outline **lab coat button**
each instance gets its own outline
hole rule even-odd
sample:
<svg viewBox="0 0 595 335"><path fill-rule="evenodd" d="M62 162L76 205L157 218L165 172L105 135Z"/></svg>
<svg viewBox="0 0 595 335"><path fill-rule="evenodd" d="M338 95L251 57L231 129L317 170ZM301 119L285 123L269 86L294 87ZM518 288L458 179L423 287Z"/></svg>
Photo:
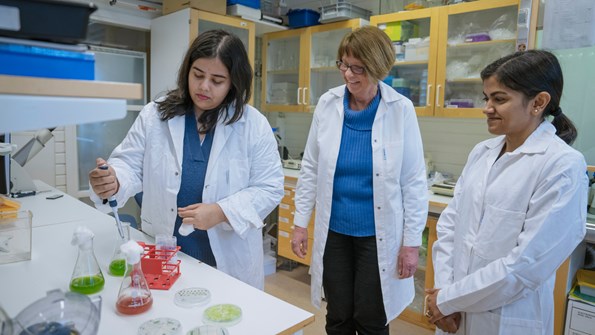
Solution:
<svg viewBox="0 0 595 335"><path fill-rule="evenodd" d="M179 174L176 170L175 175L176 176L180 175Z"/></svg>
<svg viewBox="0 0 595 335"><path fill-rule="evenodd" d="M379 176L381 174L377 173L376 172L376 176Z"/></svg>
<svg viewBox="0 0 595 335"><path fill-rule="evenodd" d="M382 208L380 206L376 208L379 210Z"/></svg>
<svg viewBox="0 0 595 335"><path fill-rule="evenodd" d="M172 211L170 212L174 212L174 209L173 208L169 209Z"/></svg>
<svg viewBox="0 0 595 335"><path fill-rule="evenodd" d="M383 267L382 272L385 272L385 269Z"/></svg>
<svg viewBox="0 0 595 335"><path fill-rule="evenodd" d="M379 238L379 241L382 242L384 240L381 238Z"/></svg>

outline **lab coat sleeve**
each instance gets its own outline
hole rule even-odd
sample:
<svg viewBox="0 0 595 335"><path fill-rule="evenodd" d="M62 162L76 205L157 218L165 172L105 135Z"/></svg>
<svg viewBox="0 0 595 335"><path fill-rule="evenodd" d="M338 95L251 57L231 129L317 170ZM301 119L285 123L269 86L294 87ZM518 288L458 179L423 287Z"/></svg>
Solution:
<svg viewBox="0 0 595 335"><path fill-rule="evenodd" d="M554 274L556 270L582 240L585 234L588 183L584 159L576 152L574 156L565 155L557 158L553 164L545 166L542 171L544 175L531 197L523 229L518 238L518 244L507 256L497 259L475 272L450 285L442 288L438 295L438 307L443 314L447 315L459 311L483 312L501 307L522 298L527 291L533 291Z"/></svg>
<svg viewBox="0 0 595 335"><path fill-rule="evenodd" d="M280 202L284 193L283 185L284 177L276 141L268 123L264 117L258 127L258 138L253 146L249 159L250 169L248 186L229 196L217 201L228 220L229 225L244 239L250 228L260 229L263 225L263 221Z"/></svg>
<svg viewBox="0 0 595 335"><path fill-rule="evenodd" d="M325 100L321 99L316 108L310 128L302 162L302 165L296 188L294 224L303 228L307 228L315 205L317 189L319 148L318 143L318 135L319 115L327 104Z"/></svg>
<svg viewBox="0 0 595 335"><path fill-rule="evenodd" d="M453 198L445 209L441 212L436 228L437 238L432 247L432 258L434 270L434 288L442 288L452 283L454 279L453 260L452 256L454 251L454 244L455 224L457 221L457 198L457 190L461 189L464 181L464 170L455 187L455 193Z"/></svg>
<svg viewBox="0 0 595 335"><path fill-rule="evenodd" d="M144 160L146 132L147 126L154 119L158 119L155 102L151 102L144 107L141 111L122 142L113 150L107 162L116 172L120 187L115 196L119 208L124 206L128 199L137 193L142 191L143 160ZM91 190L91 199L99 210L103 212L109 212L111 210L108 204L103 204L103 201Z"/></svg>
<svg viewBox="0 0 595 335"><path fill-rule="evenodd" d="M404 219L403 246L415 247L421 245L422 239L422 233L426 224L428 209L427 177L425 167L424 153L421 136L414 107L408 99L403 109L404 115L404 144L402 164L400 180L404 211Z"/></svg>

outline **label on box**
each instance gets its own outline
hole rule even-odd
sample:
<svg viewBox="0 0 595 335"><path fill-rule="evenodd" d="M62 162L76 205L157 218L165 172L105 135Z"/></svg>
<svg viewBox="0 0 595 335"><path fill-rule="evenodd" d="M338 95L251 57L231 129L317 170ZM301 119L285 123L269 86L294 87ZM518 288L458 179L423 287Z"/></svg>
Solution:
<svg viewBox="0 0 595 335"><path fill-rule="evenodd" d="M587 304L575 301L569 301L569 308L566 325L566 335L595 335L595 307Z"/></svg>
<svg viewBox="0 0 595 335"><path fill-rule="evenodd" d="M20 18L20 12L18 7L0 5L0 29L14 31L21 31Z"/></svg>

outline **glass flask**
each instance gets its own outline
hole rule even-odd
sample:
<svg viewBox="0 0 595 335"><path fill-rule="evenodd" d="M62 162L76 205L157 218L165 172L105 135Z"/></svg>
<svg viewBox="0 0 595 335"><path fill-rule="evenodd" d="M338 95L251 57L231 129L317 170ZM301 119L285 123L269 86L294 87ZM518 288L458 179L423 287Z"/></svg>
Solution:
<svg viewBox="0 0 595 335"><path fill-rule="evenodd" d="M153 302L152 296L141 266L141 256L144 250L140 245L133 240L130 240L121 246L122 252L125 256L127 264L126 272L119 290L116 306L117 311L122 314L131 315L139 314L149 310Z"/></svg>
<svg viewBox="0 0 595 335"><path fill-rule="evenodd" d="M126 260L124 255L121 250L121 246L130 240L130 223L126 222L122 222L124 237L122 237L118 234L116 234L116 241L114 251L110 261L108 269L110 275L119 277L124 276L126 269Z"/></svg>
<svg viewBox="0 0 595 335"><path fill-rule="evenodd" d="M70 291L83 294L94 294L99 292L104 288L105 280L93 251L93 241L94 235L92 231L85 227L77 227L73 235L73 238L71 242L72 245L77 245L79 249L76 263L71 277L70 286Z"/></svg>

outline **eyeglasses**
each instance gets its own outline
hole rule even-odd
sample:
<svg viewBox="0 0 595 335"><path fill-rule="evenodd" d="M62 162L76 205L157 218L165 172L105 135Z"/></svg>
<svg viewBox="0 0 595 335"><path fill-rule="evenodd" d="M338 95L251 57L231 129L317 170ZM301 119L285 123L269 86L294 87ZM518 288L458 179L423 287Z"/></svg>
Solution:
<svg viewBox="0 0 595 335"><path fill-rule="evenodd" d="M346 72L349 68L353 74L355 74L359 75L364 73L365 71L365 67L356 65L349 65L337 59L336 64L336 65L340 71L345 72Z"/></svg>

